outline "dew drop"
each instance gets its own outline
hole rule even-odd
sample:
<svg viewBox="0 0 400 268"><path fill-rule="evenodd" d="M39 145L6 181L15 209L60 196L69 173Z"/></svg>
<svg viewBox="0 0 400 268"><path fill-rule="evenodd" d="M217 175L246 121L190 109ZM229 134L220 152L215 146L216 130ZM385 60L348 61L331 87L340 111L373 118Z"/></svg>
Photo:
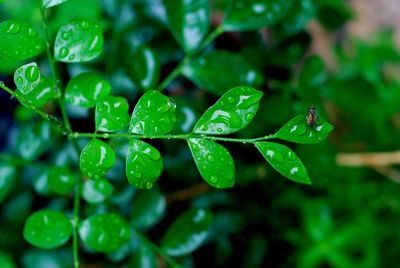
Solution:
<svg viewBox="0 0 400 268"><path fill-rule="evenodd" d="M31 37L35 37L37 35L37 31L35 29L31 28L29 28L28 31L28 35Z"/></svg>
<svg viewBox="0 0 400 268"><path fill-rule="evenodd" d="M26 79L30 82L33 82L37 80L39 78L40 72L39 74L39 69L35 66L30 66L26 69L25 74Z"/></svg>
<svg viewBox="0 0 400 268"><path fill-rule="evenodd" d="M64 58L68 56L69 54L69 49L65 47L62 47L59 52L60 57Z"/></svg>
<svg viewBox="0 0 400 268"><path fill-rule="evenodd" d="M234 97L228 97L228 103L232 104L234 101L235 100Z"/></svg>
<svg viewBox="0 0 400 268"><path fill-rule="evenodd" d="M296 160L297 158L295 154L291 152L288 152L288 158L292 161Z"/></svg>
<svg viewBox="0 0 400 268"><path fill-rule="evenodd" d="M217 177L215 176L211 176L210 180L212 183L216 183L217 181Z"/></svg>
<svg viewBox="0 0 400 268"><path fill-rule="evenodd" d="M213 155L208 155L207 157L208 161L212 162L213 160L214 162L214 158L215 159Z"/></svg>
<svg viewBox="0 0 400 268"><path fill-rule="evenodd" d="M68 41L71 36L72 36L73 32L72 30L68 30L63 32L62 32L61 36L64 41Z"/></svg>
<svg viewBox="0 0 400 268"><path fill-rule="evenodd" d="M147 182L145 186L146 189L151 189L153 187L153 183L149 182Z"/></svg>
<svg viewBox="0 0 400 268"><path fill-rule="evenodd" d="M17 79L17 83L20 84L21 84L25 81L24 80L23 78L19 76Z"/></svg>
<svg viewBox="0 0 400 268"><path fill-rule="evenodd" d="M89 27L89 22L87 21L82 21L81 23L81 27L84 29L88 29Z"/></svg>
<svg viewBox="0 0 400 268"><path fill-rule="evenodd" d="M75 55L73 54L71 54L68 59L72 61L75 59Z"/></svg>
<svg viewBox="0 0 400 268"><path fill-rule="evenodd" d="M16 34L20 32L21 28L20 24L16 22L12 23L11 23L8 28L7 31L7 33Z"/></svg>

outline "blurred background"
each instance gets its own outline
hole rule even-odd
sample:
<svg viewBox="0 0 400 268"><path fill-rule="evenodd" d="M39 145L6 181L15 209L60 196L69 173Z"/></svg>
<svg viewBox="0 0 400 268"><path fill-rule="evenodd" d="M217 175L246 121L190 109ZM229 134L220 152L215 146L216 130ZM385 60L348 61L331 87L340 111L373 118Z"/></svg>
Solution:
<svg viewBox="0 0 400 268"><path fill-rule="evenodd" d="M219 49L233 52L262 73L264 82L257 87L265 92L258 113L251 124L235 136L242 137L256 137L273 133L294 116L305 113L310 105L316 105L318 114L336 127L327 140L316 144L288 144L299 156L307 168L313 185L307 186L289 181L273 170L251 146L226 144L235 159L236 186L228 190L212 189L201 179L185 143L178 141L152 141L162 152L165 162L165 169L155 188L147 193L137 191L127 184L124 173L124 154L120 154L108 177L114 186L114 194L109 201L94 205L83 202L83 216L104 211L118 211L157 244L172 221L181 213L191 207L209 208L215 216L207 241L196 252L178 259L188 267L397 267L400 263L400 231L400 173L397 168L400 163L400 56L398 48L400 44L400 0L295 0L282 20L268 28L245 32L227 32L219 36L207 50ZM71 267L70 245L51 251L34 249L23 240L22 230L26 217L33 211L45 206L71 211L71 197L58 197L48 191L39 162L74 166L77 162L71 148L57 131L53 130L6 93L0 90L0 169L6 158L18 168L13 185L0 191L0 262L12 259L17 267ZM161 65L160 81L170 73L184 54L165 25L165 13L159 0L71 0L48 11L51 39L59 27L74 18L84 18L100 22L105 32L105 50L98 60L88 63L58 64L65 84L71 76L92 69L102 74L112 84L112 94L127 97L132 108L142 93L124 64L135 46L145 44L157 52ZM195 85L186 78L179 77L165 91L176 100L178 115L175 133L189 132L195 120L219 97ZM0 3L1 21L11 18L24 20L41 29L40 17L35 0L13 0ZM81 247L82 267L135 267L136 260L131 251L96 256ZM90 132L94 130L93 111L68 106L74 131ZM166 206L149 222L140 222L135 212L143 205L143 200L158 200ZM12 73L21 64L0 59L0 77L9 87L14 88ZM223 12L229 0L212 1L211 26L216 27L221 21ZM37 143L41 143L42 153L33 157L35 163L21 162L27 150ZM49 74L49 66L44 53L37 60L43 72ZM42 108L49 113L58 114L56 103L50 103ZM124 141L112 141L115 151L125 146ZM160 258L157 267L168 267ZM222 61L220 74L225 75Z"/></svg>

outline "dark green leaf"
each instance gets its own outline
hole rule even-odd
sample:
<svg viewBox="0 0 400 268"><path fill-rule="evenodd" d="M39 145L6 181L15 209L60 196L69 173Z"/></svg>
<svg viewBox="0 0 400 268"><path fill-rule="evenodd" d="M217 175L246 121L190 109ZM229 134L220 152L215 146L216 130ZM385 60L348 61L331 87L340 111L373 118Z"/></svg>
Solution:
<svg viewBox="0 0 400 268"><path fill-rule="evenodd" d="M333 129L333 126L331 125L318 115L317 120L313 126L309 126L307 122L307 116L299 115L291 120L275 133L275 137L280 139L298 143L315 143L325 139L328 135Z"/></svg>
<svg viewBox="0 0 400 268"><path fill-rule="evenodd" d="M49 187L52 192L61 195L67 195L71 193L74 188L76 183L78 179L79 178L68 169L69 168L63 167L53 167L49 174L48 181Z"/></svg>
<svg viewBox="0 0 400 268"><path fill-rule="evenodd" d="M16 171L15 167L11 165L4 162L0 164L0 205L3 201L8 195L11 192L15 185L16 179Z"/></svg>
<svg viewBox="0 0 400 268"><path fill-rule="evenodd" d="M250 87L242 87L244 86L234 88L225 93L215 104L208 109L198 121L194 128L194 133L205 134L228 134L236 132L247 126L251 121L255 115L258 109L259 103L263 93Z"/></svg>
<svg viewBox="0 0 400 268"><path fill-rule="evenodd" d="M110 84L98 74L89 72L87 72L78 75L71 79L68 84L66 88L65 95L65 100L71 104L87 108L94 107L97 101L99 101L103 99L110 94L111 88Z"/></svg>
<svg viewBox="0 0 400 268"><path fill-rule="evenodd" d="M158 150L149 144L139 140L130 140L129 146L126 158L126 173L129 183L138 188L144 188L148 189L152 188L154 183L159 177L163 169L163 161L161 155Z"/></svg>
<svg viewBox="0 0 400 268"><path fill-rule="evenodd" d="M299 183L312 184L308 176L307 171L302 162L292 150L285 146L277 143L269 142L257 142L256 147L273 168L283 175L289 179Z"/></svg>
<svg viewBox="0 0 400 268"><path fill-rule="evenodd" d="M128 264L128 267L133 267L154 268L160 268L157 257L153 251L145 245L142 242L133 252Z"/></svg>
<svg viewBox="0 0 400 268"><path fill-rule="evenodd" d="M45 209L34 213L30 215L25 224L24 229L24 237L28 242L37 247L42 248L48 249L55 248L61 246L66 243L69 239L72 233L72 226L70 221L66 215L58 211Z"/></svg>
<svg viewBox="0 0 400 268"><path fill-rule="evenodd" d="M133 134L146 134L150 135L165 134L172 130L176 121L175 110L176 106L174 100L164 95L157 91L148 91L140 98L133 111L131 120L130 125L129 132Z"/></svg>
<svg viewBox="0 0 400 268"><path fill-rule="evenodd" d="M63 3L64 2L69 1L67 0L43 0L43 6L47 8L55 6Z"/></svg>
<svg viewBox="0 0 400 268"><path fill-rule="evenodd" d="M129 106L128 102L125 98L121 97L108 96L97 102L96 107L95 122L96 120L96 130L104 132L112 132L122 130L128 126L129 122L129 114L128 112Z"/></svg>
<svg viewBox="0 0 400 268"><path fill-rule="evenodd" d="M84 19L76 19L60 28L55 39L54 52L56 60L64 62L85 62L90 61L99 56L102 51L104 40L102 31L97 23L92 22Z"/></svg>
<svg viewBox="0 0 400 268"><path fill-rule="evenodd" d="M55 99L59 97L60 95L59 91L53 86L52 81L46 78L42 77L38 84L31 92L26 95L25 94L25 99L34 106L37 107L41 107L50 101Z"/></svg>
<svg viewBox="0 0 400 268"><path fill-rule="evenodd" d="M102 202L112 195L114 188L113 186L108 180L104 179L100 179L95 181L91 180L87 180L84 184L82 190L82 196L86 201L87 202L91 204L101 203Z"/></svg>
<svg viewBox="0 0 400 268"><path fill-rule="evenodd" d="M14 74L14 81L18 89L23 95L27 95L28 94L37 86L41 78L40 70L39 69L36 63L37 62L31 62L33 63L26 64L17 69Z"/></svg>
<svg viewBox="0 0 400 268"><path fill-rule="evenodd" d="M164 215L166 210L166 200L164 196L157 190L141 191L136 198L133 208L130 222L134 226L141 229L148 229L158 223Z"/></svg>
<svg viewBox="0 0 400 268"><path fill-rule="evenodd" d="M157 83L159 79L160 73L160 63L159 58L155 51L149 47L144 45L140 46L132 49L128 56L124 57L124 68L129 77L133 80L136 85L145 91L153 89Z"/></svg>
<svg viewBox="0 0 400 268"><path fill-rule="evenodd" d="M36 30L32 28L29 24L15 20L7 20L0 23L0 57L2 58L9 59L15 61L24 61L37 55L44 51L45 47L45 43L44 42Z"/></svg>
<svg viewBox="0 0 400 268"><path fill-rule="evenodd" d="M193 138L188 140L189 146L196 164L199 171L204 180L210 185L216 188L226 188L233 187L235 182L234 176L235 174L234 163L232 157L228 151L221 145L212 141L201 139L195 139Z"/></svg>
<svg viewBox="0 0 400 268"><path fill-rule="evenodd" d="M17 268L17 267L10 256L0 251L0 262L2 266L2 268Z"/></svg>
<svg viewBox="0 0 400 268"><path fill-rule="evenodd" d="M95 179L99 179L105 176L109 169L114 165L115 159L115 154L111 146L104 142L97 139L92 139L83 149L80 156L80 169L84 175Z"/></svg>
<svg viewBox="0 0 400 268"><path fill-rule="evenodd" d="M292 0L232 0L230 5L226 13L222 24L224 29L230 31L243 31L254 30L274 24L283 18L291 5Z"/></svg>
<svg viewBox="0 0 400 268"><path fill-rule="evenodd" d="M162 244L163 249L171 256L180 256L189 254L195 250L200 247L207 237L212 221L212 215L210 211L203 209L190 209L178 217L167 230L164 238Z"/></svg>
<svg viewBox="0 0 400 268"><path fill-rule="evenodd" d="M113 213L106 213L92 216L85 220L79 223L79 233L80 237L85 244L91 249L95 251L102 252L109 252L117 250L127 242L129 241L131 235L131 231L128 225L121 216Z"/></svg>
<svg viewBox="0 0 400 268"><path fill-rule="evenodd" d="M204 37L208 31L210 23L210 2L207 0L164 0L164 4L166 8L167 20L172 33L175 38L184 50L185 52L189 54L196 51L196 50L201 44Z"/></svg>
<svg viewBox="0 0 400 268"><path fill-rule="evenodd" d="M206 54L198 57L193 61L192 61L183 68L183 74L194 83L201 88L203 88L211 93L218 95L221 95L229 89L240 85L256 87L262 84L264 79L261 73L257 70L241 56L236 53L222 50L214 50Z"/></svg>

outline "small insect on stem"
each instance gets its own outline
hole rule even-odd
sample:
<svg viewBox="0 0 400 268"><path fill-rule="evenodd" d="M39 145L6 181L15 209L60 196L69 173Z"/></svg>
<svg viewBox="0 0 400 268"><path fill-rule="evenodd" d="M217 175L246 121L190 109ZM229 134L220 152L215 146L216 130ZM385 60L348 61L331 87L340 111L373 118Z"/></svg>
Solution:
<svg viewBox="0 0 400 268"><path fill-rule="evenodd" d="M308 126L313 127L315 124L317 119L316 108L317 107L311 106L309 109L307 118L307 122Z"/></svg>

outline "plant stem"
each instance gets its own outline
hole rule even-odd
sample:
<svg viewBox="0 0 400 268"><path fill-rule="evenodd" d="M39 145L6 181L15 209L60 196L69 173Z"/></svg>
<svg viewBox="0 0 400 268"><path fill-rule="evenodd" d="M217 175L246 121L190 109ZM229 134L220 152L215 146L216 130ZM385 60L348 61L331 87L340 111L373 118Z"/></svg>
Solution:
<svg viewBox="0 0 400 268"><path fill-rule="evenodd" d="M262 137L249 139L229 138L227 137L211 136L189 133L190 134L167 135L149 135L127 134L110 134L106 133L102 134L96 133L78 133L76 132L69 135L70 139L83 138L106 138L104 139L113 138L136 139L178 139L182 140L195 139L203 139L215 141L233 142L240 143L254 143L260 141L276 138L274 134L268 135Z"/></svg>
<svg viewBox="0 0 400 268"><path fill-rule="evenodd" d="M162 256L169 265L174 268L178 268L183 267L174 260L161 248L150 240L144 235L138 231L136 230L134 230L136 235L140 238L141 242L142 242L149 248L153 251Z"/></svg>
<svg viewBox="0 0 400 268"><path fill-rule="evenodd" d="M155 90L160 91L164 90L173 80L181 74L182 70L186 64L188 64L192 59L192 58L203 50L218 36L224 32L223 27L219 26L216 28L206 37L201 45L197 50L197 51L184 57L173 70L155 89Z"/></svg>

